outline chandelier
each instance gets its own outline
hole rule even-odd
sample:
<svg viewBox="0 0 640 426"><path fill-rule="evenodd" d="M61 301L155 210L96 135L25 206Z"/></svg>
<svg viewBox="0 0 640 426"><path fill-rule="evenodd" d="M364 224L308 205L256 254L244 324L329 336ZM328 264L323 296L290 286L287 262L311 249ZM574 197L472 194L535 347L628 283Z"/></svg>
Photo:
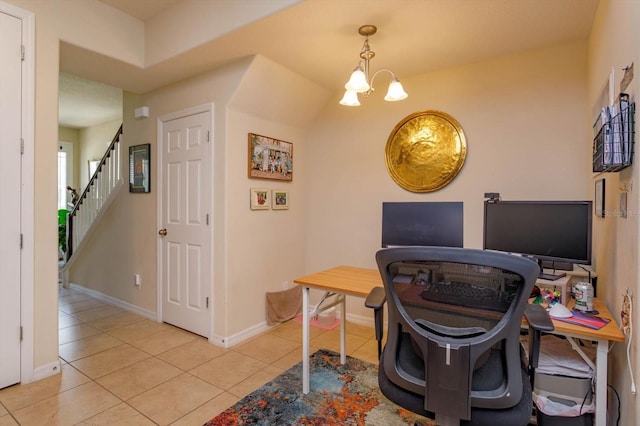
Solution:
<svg viewBox="0 0 640 426"><path fill-rule="evenodd" d="M401 84L393 72L387 69L383 69L376 71L370 79L369 76L369 64L371 59L376 55L370 48L369 43L369 36L374 35L377 31L377 27L373 25L363 25L358 29L359 34L365 37L364 44L360 53L361 60L353 72L349 80L345 85L346 91L339 104L350 106L359 106L358 93L363 94L367 98L374 90L373 83L377 75L382 72L387 72L391 74L392 80L390 84L386 95L384 101L400 101L408 97Z"/></svg>

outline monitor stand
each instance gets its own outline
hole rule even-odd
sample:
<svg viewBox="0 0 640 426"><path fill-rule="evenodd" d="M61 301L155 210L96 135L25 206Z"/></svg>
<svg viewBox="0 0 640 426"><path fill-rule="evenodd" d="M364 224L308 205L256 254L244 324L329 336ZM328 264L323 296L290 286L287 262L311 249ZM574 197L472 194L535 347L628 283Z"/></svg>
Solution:
<svg viewBox="0 0 640 426"><path fill-rule="evenodd" d="M539 260L538 263L540 272L538 277L541 279L550 280L550 281L554 281L561 278L566 276L567 274L563 272L557 274L545 273L543 269L543 262Z"/></svg>
<svg viewBox="0 0 640 426"><path fill-rule="evenodd" d="M567 271L572 271L574 266L573 263L567 262L560 262L544 260L540 262L542 268L549 269Z"/></svg>
<svg viewBox="0 0 640 426"><path fill-rule="evenodd" d="M541 269L541 271L539 274L539 278L542 279L553 281L554 281L561 278L566 276L568 274L564 273L555 274L543 273Z"/></svg>

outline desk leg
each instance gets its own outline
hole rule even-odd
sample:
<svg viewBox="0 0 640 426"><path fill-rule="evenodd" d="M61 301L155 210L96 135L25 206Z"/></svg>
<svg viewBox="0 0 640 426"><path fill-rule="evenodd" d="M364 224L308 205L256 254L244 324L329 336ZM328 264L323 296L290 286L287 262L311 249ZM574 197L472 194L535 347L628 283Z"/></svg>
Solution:
<svg viewBox="0 0 640 426"><path fill-rule="evenodd" d="M607 394L608 358L608 341L601 339L597 341L596 364L596 392L595 399L596 403L595 422L595 426L606 426L607 404Z"/></svg>
<svg viewBox="0 0 640 426"><path fill-rule="evenodd" d="M309 315L309 294L310 290L309 287L303 286L302 289L303 300L302 313L302 336L303 340L302 361L302 370L303 394L308 394L310 386L309 383Z"/></svg>
<svg viewBox="0 0 640 426"><path fill-rule="evenodd" d="M342 299L340 306L341 311L340 312L341 319L340 324L341 329L340 346L341 354L340 361L343 366L346 362L346 295L341 295Z"/></svg>

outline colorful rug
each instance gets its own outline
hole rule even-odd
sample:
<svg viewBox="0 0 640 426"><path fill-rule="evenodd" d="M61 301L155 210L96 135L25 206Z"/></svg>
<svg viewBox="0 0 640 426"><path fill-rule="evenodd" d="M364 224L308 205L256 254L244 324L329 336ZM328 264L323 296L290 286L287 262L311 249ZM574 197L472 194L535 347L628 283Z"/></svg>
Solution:
<svg viewBox="0 0 640 426"><path fill-rule="evenodd" d="M299 363L206 423L205 426L220 425L394 425L413 425L418 422L424 425L435 424L430 420L416 415L393 404L379 392L377 377L377 366L348 356L346 365L340 365L340 357L338 353L322 349L311 355L310 370L310 394L302 395L302 365Z"/></svg>

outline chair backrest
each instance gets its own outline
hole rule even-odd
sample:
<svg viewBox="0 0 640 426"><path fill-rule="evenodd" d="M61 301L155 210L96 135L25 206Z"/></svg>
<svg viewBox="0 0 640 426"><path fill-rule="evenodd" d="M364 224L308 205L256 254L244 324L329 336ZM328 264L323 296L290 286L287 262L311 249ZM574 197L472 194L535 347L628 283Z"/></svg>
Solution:
<svg viewBox="0 0 640 426"><path fill-rule="evenodd" d="M399 387L424 397L424 409L430 412L460 419L470 419L472 407L488 409L504 409L516 405L522 396L523 384L519 338L522 316L530 294L539 272L538 264L528 259L503 253L469 249L438 247L404 247L379 250L376 259L384 284L389 313L388 334L381 365L389 380Z"/></svg>

